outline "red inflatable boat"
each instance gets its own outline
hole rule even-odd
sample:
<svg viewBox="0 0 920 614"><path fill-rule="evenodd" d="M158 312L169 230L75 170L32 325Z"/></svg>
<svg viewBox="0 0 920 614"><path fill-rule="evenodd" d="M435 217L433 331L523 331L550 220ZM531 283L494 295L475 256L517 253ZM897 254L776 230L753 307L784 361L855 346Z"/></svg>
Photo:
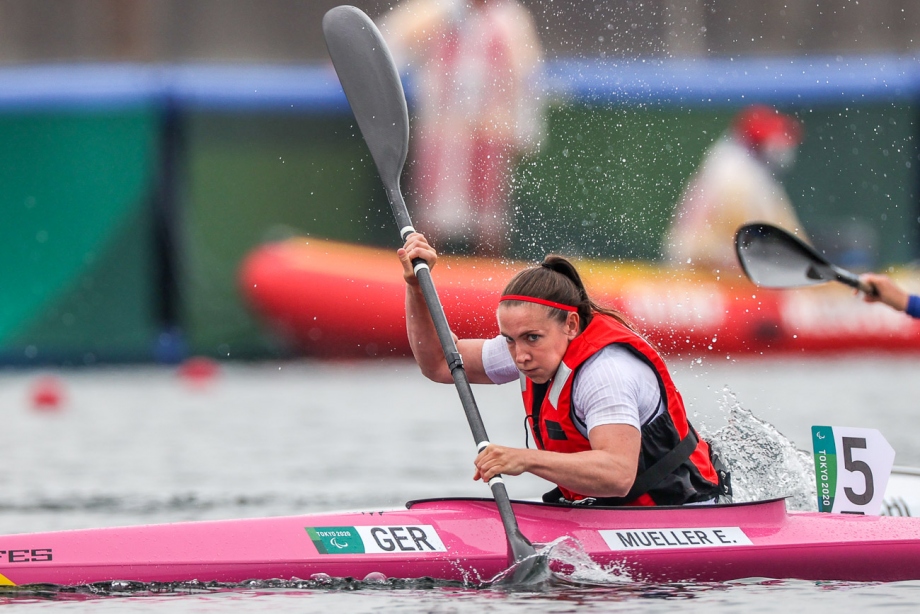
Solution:
<svg viewBox="0 0 920 614"><path fill-rule="evenodd" d="M785 291L758 289L737 272L721 278L639 263L583 260L577 262L590 294L598 302L624 311L664 353L695 357L707 354L763 354L777 352L920 351L920 322L882 305L867 305L839 284ZM310 238L294 238L255 249L243 263L240 275L243 294L250 305L270 327L299 345L307 355L321 357L402 356L409 353L404 320L404 282L395 251ZM451 327L460 337L496 335L495 313L498 297L507 280L527 263L444 255L433 275ZM898 279L908 287L916 287L919 280L903 274Z"/></svg>

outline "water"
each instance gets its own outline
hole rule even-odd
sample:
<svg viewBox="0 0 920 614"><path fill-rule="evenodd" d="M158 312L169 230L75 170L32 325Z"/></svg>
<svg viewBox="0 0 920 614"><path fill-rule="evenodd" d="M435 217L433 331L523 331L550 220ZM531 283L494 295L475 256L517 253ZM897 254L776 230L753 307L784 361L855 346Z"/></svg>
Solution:
<svg viewBox="0 0 920 614"><path fill-rule="evenodd" d="M165 368L89 370L57 373L66 388L62 411L41 413L30 408L30 389L39 374L28 372L0 373L0 406L4 427L0 432L0 534L191 520L282 515L344 509L396 507L411 499L447 496L488 496L487 487L472 481L473 441L452 387L429 383L408 362L300 363L225 366L220 376L205 386L190 385ZM911 607L920 597L920 582L875 584L756 580L717 584L643 585L581 560L566 583L531 591L486 590L421 581L351 582L273 582L231 587L211 585L104 585L63 591L46 588L0 592L6 607L39 607L85 611L288 611L511 612L537 610L549 612L697 609L709 612L774 611L791 607ZM895 448L898 464L920 466L920 448L913 440L920 423L920 378L916 378L916 358L774 359L735 361L720 357L709 362L671 362L694 423L705 433L717 435L735 473L735 484L742 498L790 494L792 506L811 506L811 466L802 467L800 450L810 450L810 426L818 424L879 428ZM517 386L474 387L492 441L513 445L523 442L523 422ZM508 478L508 489L514 498L537 497L550 487L537 477ZM578 562L578 550L556 552Z"/></svg>

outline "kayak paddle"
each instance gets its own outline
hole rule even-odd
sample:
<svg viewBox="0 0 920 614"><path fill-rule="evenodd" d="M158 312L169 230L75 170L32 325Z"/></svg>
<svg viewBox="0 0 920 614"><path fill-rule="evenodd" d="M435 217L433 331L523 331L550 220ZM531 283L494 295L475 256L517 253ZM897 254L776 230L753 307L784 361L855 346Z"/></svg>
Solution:
<svg viewBox="0 0 920 614"><path fill-rule="evenodd" d="M356 120L380 175L403 241L414 231L400 188L400 179L408 151L409 129L406 100L397 69L387 46L375 24L364 12L352 6L339 6L327 12L323 20L324 37L330 56ZM415 259L413 266L479 452L488 445L489 441L464 368L426 262L422 259ZM534 545L521 533L501 476L495 476L489 483L508 539L511 562L518 564L511 578L513 583L540 581L546 574L548 566L539 564Z"/></svg>
<svg viewBox="0 0 920 614"><path fill-rule="evenodd" d="M735 248L741 266L748 278L758 286L770 288L792 288L819 284L831 281L840 282L870 295L877 294L874 287L861 281L857 275L833 264L809 245L781 228L765 223L758 222L744 225L737 230L735 237Z"/></svg>

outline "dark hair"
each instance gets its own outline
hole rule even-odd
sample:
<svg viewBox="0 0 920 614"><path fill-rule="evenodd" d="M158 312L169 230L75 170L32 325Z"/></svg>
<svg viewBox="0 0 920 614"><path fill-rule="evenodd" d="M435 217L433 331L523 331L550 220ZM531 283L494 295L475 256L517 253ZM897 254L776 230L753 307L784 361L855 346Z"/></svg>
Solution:
<svg viewBox="0 0 920 614"><path fill-rule="evenodd" d="M586 328L595 312L611 316L630 329L636 331L635 326L619 311L599 306L590 298L574 265L567 259L561 256L549 254L540 265L520 271L511 279L502 292L502 296L511 295L528 296L575 307L579 316L581 331ZM547 307L550 317L564 323L569 312L551 307ZM520 301L507 301L512 304Z"/></svg>

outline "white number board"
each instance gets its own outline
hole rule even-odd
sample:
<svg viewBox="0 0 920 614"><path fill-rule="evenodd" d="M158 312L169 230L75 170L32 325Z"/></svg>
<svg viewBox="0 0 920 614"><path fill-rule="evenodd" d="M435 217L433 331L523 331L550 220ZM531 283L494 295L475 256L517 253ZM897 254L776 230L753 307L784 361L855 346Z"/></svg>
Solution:
<svg viewBox="0 0 920 614"><path fill-rule="evenodd" d="M818 510L822 512L876 515L880 513L889 476L894 463L895 452L878 430L846 427L812 426L812 433L816 475Z"/></svg>

